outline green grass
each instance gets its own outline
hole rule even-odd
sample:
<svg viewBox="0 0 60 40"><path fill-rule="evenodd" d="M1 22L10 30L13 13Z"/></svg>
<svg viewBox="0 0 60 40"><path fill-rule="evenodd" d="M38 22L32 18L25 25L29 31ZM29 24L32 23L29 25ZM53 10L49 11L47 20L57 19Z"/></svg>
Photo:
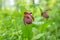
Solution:
<svg viewBox="0 0 60 40"><path fill-rule="evenodd" d="M11 9L2 9L0 10L0 40L60 40L60 8L59 8L59 5L58 5L59 3L57 3L58 1L55 3L50 4L48 3L49 5L43 7L40 7L41 5L38 4L38 5L33 5L32 3L31 5L28 5L27 6L25 5L23 6L23 5L21 5L19 6L18 4L20 3L17 4L15 5L18 5L15 10L11 10ZM29 25L26 25L24 24L23 17L24 17L24 13L25 11L32 12L32 16L34 17L34 20L33 23ZM47 19L41 16L41 9L44 10L45 8L47 8L47 7L50 8L51 10L50 10L47 13L49 15L49 19L48 20ZM49 6L49 5L52 5L52 7ZM41 4L43 3L43 0ZM40 8L42 8L40 9ZM45 5L45 4L44 4Z"/></svg>

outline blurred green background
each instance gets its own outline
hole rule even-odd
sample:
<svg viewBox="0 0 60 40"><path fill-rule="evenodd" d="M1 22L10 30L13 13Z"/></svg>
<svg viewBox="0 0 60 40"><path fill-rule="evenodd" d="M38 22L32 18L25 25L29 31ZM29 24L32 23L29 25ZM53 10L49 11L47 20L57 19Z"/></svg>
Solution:
<svg viewBox="0 0 60 40"><path fill-rule="evenodd" d="M0 40L60 40L60 0L0 0ZM34 22L32 24L28 25L25 26L23 21L24 13L25 12L27 12L25 11L32 12L32 14L34 18ZM49 19L48 20L45 18L41 16L41 10L44 10L48 8L52 10L47 11L48 16L49 14Z"/></svg>

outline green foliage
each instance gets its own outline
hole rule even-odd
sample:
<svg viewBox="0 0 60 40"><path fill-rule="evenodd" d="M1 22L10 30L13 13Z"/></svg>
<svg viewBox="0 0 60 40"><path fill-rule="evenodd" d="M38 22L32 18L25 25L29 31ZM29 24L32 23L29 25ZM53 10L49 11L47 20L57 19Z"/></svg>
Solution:
<svg viewBox="0 0 60 40"><path fill-rule="evenodd" d="M59 9L60 5L59 6L60 2L57 0L53 0L54 1L51 0L44 0L46 1L43 0L43 1L41 0L41 2L37 4L36 5L31 2L33 1L32 0L30 1L31 3L26 3L25 1L27 0L22 1L24 0L19 1L21 0L15 0L15 2L16 6L15 4L16 8L13 10L7 8L3 9L0 10L0 40L60 40L60 7ZM34 18L34 19L33 23L29 25L25 25L23 19L25 10L26 11L32 12L32 14ZM49 18L47 19L41 16L41 12L46 9L47 8L52 9L48 11L47 10L47 14L49 15ZM48 3L43 5L42 6L43 3L44 2ZM52 1L52 3L50 2ZM17 2L16 3L16 1L17 1Z"/></svg>

